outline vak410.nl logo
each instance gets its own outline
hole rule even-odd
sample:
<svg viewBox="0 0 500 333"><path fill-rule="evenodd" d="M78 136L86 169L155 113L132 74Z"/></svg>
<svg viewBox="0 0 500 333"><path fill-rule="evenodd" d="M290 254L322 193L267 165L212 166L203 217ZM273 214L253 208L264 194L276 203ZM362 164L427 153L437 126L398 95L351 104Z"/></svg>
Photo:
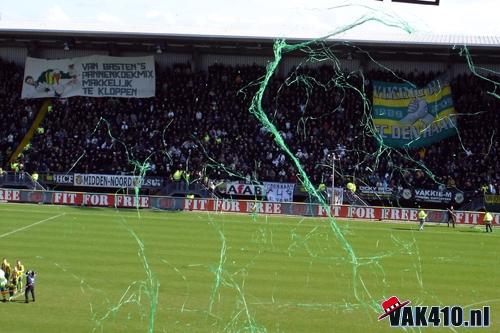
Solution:
<svg viewBox="0 0 500 333"><path fill-rule="evenodd" d="M388 318L391 327L489 327L491 319L490 316L490 306L485 306L480 309L465 309L461 306L408 306L412 303L408 300L401 302L395 295L382 302L382 308L384 312L378 317L379 321Z"/></svg>

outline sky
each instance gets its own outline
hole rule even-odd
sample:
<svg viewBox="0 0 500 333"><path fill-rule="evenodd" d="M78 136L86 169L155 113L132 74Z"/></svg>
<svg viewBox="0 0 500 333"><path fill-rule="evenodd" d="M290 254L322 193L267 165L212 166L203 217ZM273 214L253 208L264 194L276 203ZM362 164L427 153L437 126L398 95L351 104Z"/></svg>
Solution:
<svg viewBox="0 0 500 333"><path fill-rule="evenodd" d="M500 36L500 21L497 16L500 11L500 0L441 0L440 6L430 6L393 3L389 0L382 1L366 0L347 1L343 0L222 0L201 1L197 0L98 0L63 0L20 0L18 1L4 1L0 6L0 29L36 29L141 32L165 34L188 34L312 38L324 36L363 17L375 17L399 26L408 24L416 33L447 35ZM406 32L399 28L388 27L378 22L370 22L355 29L355 33L363 35L397 34Z"/></svg>

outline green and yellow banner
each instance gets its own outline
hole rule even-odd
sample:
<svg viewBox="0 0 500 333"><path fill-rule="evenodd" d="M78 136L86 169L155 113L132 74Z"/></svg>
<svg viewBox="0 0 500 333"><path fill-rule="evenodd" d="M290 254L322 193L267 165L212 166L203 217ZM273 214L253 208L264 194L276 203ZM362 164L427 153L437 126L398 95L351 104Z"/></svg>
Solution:
<svg viewBox="0 0 500 333"><path fill-rule="evenodd" d="M428 145L456 134L456 120L450 86L448 82L440 79L431 82L423 88L414 87L409 83L390 83L377 81L373 82L373 110L372 115L373 123L384 144L391 147L401 147L416 148Z"/></svg>

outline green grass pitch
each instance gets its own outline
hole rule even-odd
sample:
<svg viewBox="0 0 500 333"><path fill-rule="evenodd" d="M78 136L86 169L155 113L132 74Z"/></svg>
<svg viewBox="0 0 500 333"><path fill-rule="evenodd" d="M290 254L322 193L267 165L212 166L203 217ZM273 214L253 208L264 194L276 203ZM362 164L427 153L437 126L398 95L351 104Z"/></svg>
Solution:
<svg viewBox="0 0 500 333"><path fill-rule="evenodd" d="M500 230L487 234L479 227L462 226L455 229L428 224L423 232L418 232L416 224L349 221L338 221L339 227L356 253L356 265L340 245L327 219L259 216L194 212L162 212L13 204L0 204L0 257L7 257L11 264L20 258L26 267L38 271L36 303L24 304L24 295L19 295L14 302L0 303L3 327L13 332L253 332L335 332L403 332L403 329L390 328L387 320L377 321L382 310L378 304L393 294L416 305L459 305L470 307L491 306L491 327L477 329L455 328L409 329L405 332L431 331L436 332L500 332ZM160 285L155 303L156 281ZM353 278L353 267L357 268L357 278Z"/></svg>

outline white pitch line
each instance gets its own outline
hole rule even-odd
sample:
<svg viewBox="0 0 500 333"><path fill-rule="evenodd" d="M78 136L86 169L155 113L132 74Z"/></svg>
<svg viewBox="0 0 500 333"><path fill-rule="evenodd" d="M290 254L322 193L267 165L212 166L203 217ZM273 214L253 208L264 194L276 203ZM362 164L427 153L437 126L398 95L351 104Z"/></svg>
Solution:
<svg viewBox="0 0 500 333"><path fill-rule="evenodd" d="M0 235L0 238L3 238L10 235L27 229L39 224L55 219L61 216L66 215L66 213L61 213L61 214L47 218L45 219L31 224L14 230L4 234Z"/></svg>

